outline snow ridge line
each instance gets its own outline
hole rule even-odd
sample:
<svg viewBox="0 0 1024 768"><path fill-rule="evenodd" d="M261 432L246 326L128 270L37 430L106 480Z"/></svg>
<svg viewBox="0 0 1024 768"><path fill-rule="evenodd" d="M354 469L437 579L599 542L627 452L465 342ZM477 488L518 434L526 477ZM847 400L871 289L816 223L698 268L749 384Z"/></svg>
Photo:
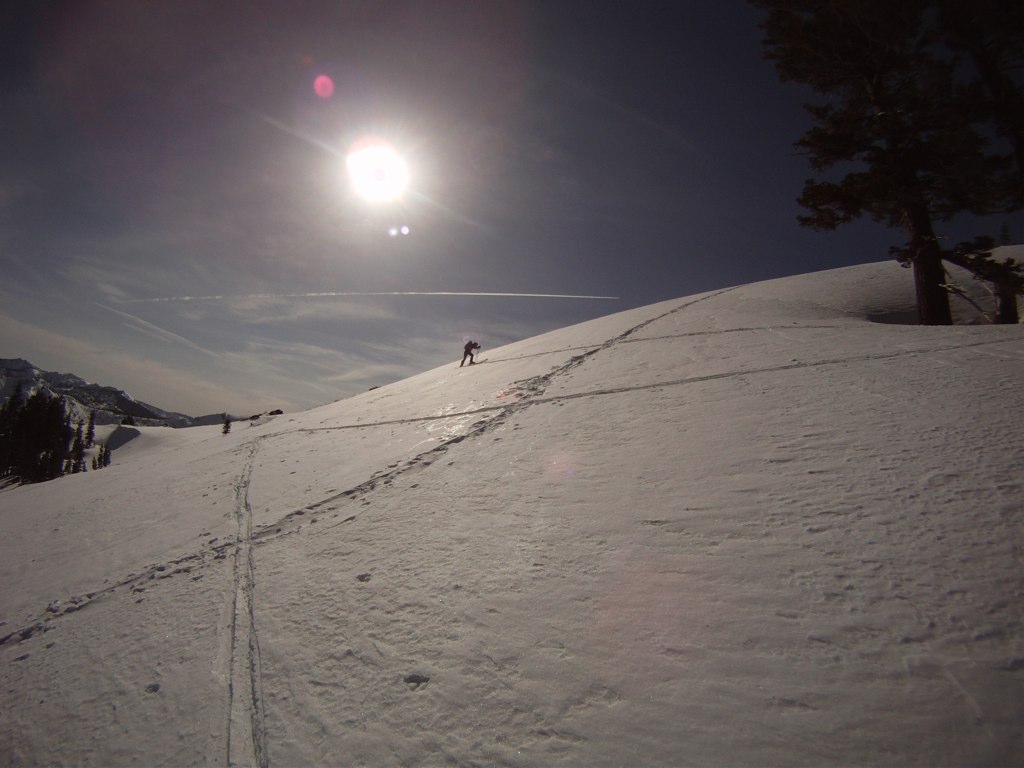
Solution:
<svg viewBox="0 0 1024 768"><path fill-rule="evenodd" d="M253 552L252 513L249 497L251 478L260 443L260 438L253 440L236 483L234 564L232 609L230 667L228 680L229 702L227 744L227 765L255 765L266 768L269 764L266 746L264 707L261 685L260 656L254 610L255 566Z"/></svg>

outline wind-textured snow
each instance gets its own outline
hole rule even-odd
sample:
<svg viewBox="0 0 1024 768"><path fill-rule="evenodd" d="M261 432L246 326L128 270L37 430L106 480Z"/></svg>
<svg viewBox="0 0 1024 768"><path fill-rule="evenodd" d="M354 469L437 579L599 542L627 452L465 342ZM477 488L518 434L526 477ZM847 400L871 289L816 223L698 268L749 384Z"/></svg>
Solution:
<svg viewBox="0 0 1024 768"><path fill-rule="evenodd" d="M1024 326L925 327L872 322L903 317L914 306L911 277L887 262L723 290L635 309L482 353L480 365L459 369L457 345L451 365L317 409L235 428L143 429L115 452L111 468L0 492L1 637L0 762L9 765L652 765L1007 765L1024 763L1023 521Z"/></svg>

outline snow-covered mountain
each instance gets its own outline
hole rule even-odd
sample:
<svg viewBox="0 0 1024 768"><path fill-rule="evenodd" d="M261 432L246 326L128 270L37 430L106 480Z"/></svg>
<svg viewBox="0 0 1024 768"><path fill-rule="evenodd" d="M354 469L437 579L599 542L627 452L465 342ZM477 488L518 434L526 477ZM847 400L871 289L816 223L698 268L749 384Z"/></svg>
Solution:
<svg viewBox="0 0 1024 768"><path fill-rule="evenodd" d="M87 421L91 412L95 412L96 424L119 424L129 417L136 425L183 427L223 423L224 414L194 417L179 413L166 411L135 399L123 391L111 386L106 386L90 383L73 374L44 371L22 358L0 359L0 403L11 396L19 385L26 397L39 390L64 398L74 421Z"/></svg>
<svg viewBox="0 0 1024 768"><path fill-rule="evenodd" d="M221 430L137 428L108 469L0 491L0 760L3 764L676 766L683 765L1019 765L1024 763L1024 568L1024 443L1024 326L925 327L893 324L914 305L911 275L887 262L720 290L623 312L485 352L478 366L449 365L327 406ZM962 323L976 310L958 304Z"/></svg>

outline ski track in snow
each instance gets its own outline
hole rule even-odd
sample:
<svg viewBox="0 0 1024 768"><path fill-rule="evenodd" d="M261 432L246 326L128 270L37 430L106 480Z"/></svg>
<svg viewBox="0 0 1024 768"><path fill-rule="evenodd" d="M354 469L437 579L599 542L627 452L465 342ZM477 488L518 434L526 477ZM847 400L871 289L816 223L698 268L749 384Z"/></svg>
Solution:
<svg viewBox="0 0 1024 768"><path fill-rule="evenodd" d="M235 482L234 540L206 548L155 566L59 604L56 600L39 612L37 620L0 638L0 645L17 644L49 629L60 619L127 587L132 592L159 581L200 571L227 558L233 558L228 644L226 764L270 766L273 745L268 743L257 621L259 607L256 603L257 547L295 533L304 523L309 535L323 536L360 518L368 493L392 485L399 477L426 470L460 444L480 437L524 410L583 398L602 397L697 384L724 379L741 379L782 372L870 361L881 361L966 349L993 355L983 347L1006 342L1004 338L949 344L921 344L913 348L788 363L560 394L547 395L552 384L589 360L619 344L635 344L708 335L771 331L790 333L808 329L841 328L835 325L741 327L636 339L636 335L647 326L736 289L726 289L691 300L636 325L600 345L565 348L552 352L579 352L549 372L512 383L506 390L510 402L450 413L362 423L290 429L262 435L242 446L243 460ZM273 440L299 433L329 432L447 420L455 416L475 419L461 432L418 454L379 471L361 483L282 514L274 522L255 528L249 495L259 451ZM980 719L984 714L981 706L949 667L931 671L923 661L914 673L945 678L964 698ZM580 707L616 701L617 692L597 686L578 701ZM535 736L569 744L583 739L575 733L537 727ZM670 519L645 519L643 525L667 534L688 535ZM772 700L779 709L796 711L813 710L813 704L780 696ZM411 672L404 681L413 690L430 682L426 676ZM494 668L484 673L499 678L509 672L505 660L493 659ZM1024 659L1011 660L1009 670L1024 668ZM842 643L838 638L821 637L822 644ZM315 686L331 686L330 680L310 680ZM821 532L834 527L814 519ZM378 647L365 653L382 653ZM522 356L538 357L548 352ZM908 644L918 640L908 636Z"/></svg>
<svg viewBox="0 0 1024 768"><path fill-rule="evenodd" d="M264 708L260 672L260 657L254 607L255 567L253 552L252 513L249 497L249 489L255 460L260 444L258 439L251 443L236 485L236 502L235 507L236 539L234 548L233 593L232 609L229 690L230 709L228 719L227 751L228 765L255 765L264 768L268 765L265 742Z"/></svg>

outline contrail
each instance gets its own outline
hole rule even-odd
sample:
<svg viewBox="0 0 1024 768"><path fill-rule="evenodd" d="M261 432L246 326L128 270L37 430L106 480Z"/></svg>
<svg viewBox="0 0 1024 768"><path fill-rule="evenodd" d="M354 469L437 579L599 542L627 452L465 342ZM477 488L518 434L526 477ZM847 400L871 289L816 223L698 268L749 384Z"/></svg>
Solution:
<svg viewBox="0 0 1024 768"><path fill-rule="evenodd" d="M124 303L148 303L171 302L209 301L240 299L260 299L317 298L383 296L438 296L536 298L604 300L620 300L617 296L578 295L566 294L522 293L468 292L446 292L397 291L393 292L323 292L284 294L268 294L220 295L161 297L132 299L123 299Z"/></svg>
<svg viewBox="0 0 1024 768"><path fill-rule="evenodd" d="M160 339L161 341L178 343L202 353L216 357L216 353L201 346L184 337L164 329L139 317L93 301L93 304L127 319L133 324L136 329L145 334Z"/></svg>

